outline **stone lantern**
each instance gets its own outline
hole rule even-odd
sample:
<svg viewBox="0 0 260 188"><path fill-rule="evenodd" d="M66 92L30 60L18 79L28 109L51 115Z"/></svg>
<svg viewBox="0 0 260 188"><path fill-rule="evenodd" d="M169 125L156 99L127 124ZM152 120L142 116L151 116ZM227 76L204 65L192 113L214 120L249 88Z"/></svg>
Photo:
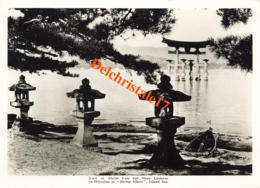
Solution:
<svg viewBox="0 0 260 188"><path fill-rule="evenodd" d="M174 141L174 137L176 132L179 127L185 124L185 118L178 116L173 116L173 102L186 101L191 100L191 97L183 93L178 91L172 90L172 86L170 83L170 77L165 75L161 77L161 83L159 83L157 90L152 90L147 92L147 93L151 92L151 96L155 96L157 102L161 97L161 101L167 100L171 104L162 110L162 108L166 103L159 103L162 105L155 106L155 117L150 117L146 118L146 124L151 127L155 128L157 131L158 140L158 144L156 149L150 161L151 163L156 165L160 165L172 168L180 168L184 166L184 162L180 155L178 150L176 148ZM139 99L144 100L143 98L139 96Z"/></svg>
<svg viewBox="0 0 260 188"><path fill-rule="evenodd" d="M30 85L31 84L26 83L24 75L21 75L17 84L14 84L10 87L9 88L10 91L14 91L15 93L15 101L11 101L10 104L12 107L19 108L20 110L20 114L18 117L18 125L20 128L24 128L29 125L32 121L32 117L31 119L28 115L28 112L30 108L31 105L32 107L34 103L31 101L29 101L29 91L37 90L35 89L37 88Z"/></svg>
<svg viewBox="0 0 260 188"><path fill-rule="evenodd" d="M105 94L102 93L97 90L92 89L87 78L86 78L82 80L82 85L80 85L79 89L76 89L71 92L67 93L67 96L71 98L75 98L76 100L76 109L72 111L72 116L76 118L78 123L78 129L76 134L71 142L71 143L79 146L82 147L97 146L98 144L92 132L93 128L91 124L95 117L99 117L100 113L99 111L95 111L95 99L98 99L105 98Z"/></svg>

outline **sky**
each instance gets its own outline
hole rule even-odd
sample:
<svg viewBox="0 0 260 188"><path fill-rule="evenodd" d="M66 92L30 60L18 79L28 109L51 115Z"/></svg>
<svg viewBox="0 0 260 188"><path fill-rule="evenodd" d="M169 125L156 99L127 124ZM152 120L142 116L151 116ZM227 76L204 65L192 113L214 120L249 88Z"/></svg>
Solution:
<svg viewBox="0 0 260 188"><path fill-rule="evenodd" d="M252 32L252 18L250 18L247 24L237 24L231 27L230 29L226 30L222 27L220 22L221 18L216 13L216 9L176 9L174 12L177 21L173 27L172 32L164 36L166 38L175 40L192 41L201 41L206 40L210 37L217 38L227 36L231 34L242 36L240 35L246 35ZM162 35L150 35L143 37L140 33L135 37L131 37L129 33L127 33L122 37L130 39L125 40L118 36L113 42L115 47L123 45L131 46L135 47L136 46L165 47L166 47L166 44L162 43Z"/></svg>

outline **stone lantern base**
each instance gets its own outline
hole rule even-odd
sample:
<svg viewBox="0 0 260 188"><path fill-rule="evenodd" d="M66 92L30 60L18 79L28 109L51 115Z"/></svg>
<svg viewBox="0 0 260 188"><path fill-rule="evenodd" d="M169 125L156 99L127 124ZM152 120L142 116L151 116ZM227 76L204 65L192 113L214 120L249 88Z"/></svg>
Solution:
<svg viewBox="0 0 260 188"><path fill-rule="evenodd" d="M71 144L74 144L81 147L94 147L98 146L98 143L93 134L93 128L91 125L91 124L95 117L99 116L100 114L101 113L97 111L81 112L77 111L73 111L73 116L77 118L78 125L78 129L76 134L71 142Z"/></svg>
<svg viewBox="0 0 260 188"><path fill-rule="evenodd" d="M185 124L185 119L186 118L182 117L175 116L167 120L165 117L152 117L146 118L146 124L156 129L157 130L158 140L158 144L151 159L150 160L151 163L155 165L160 165L172 168L180 168L184 166L184 162L175 146L174 140L174 136L176 132L178 127Z"/></svg>
<svg viewBox="0 0 260 188"><path fill-rule="evenodd" d="M25 99L22 100L9 102L12 107L19 108L20 110L20 114L18 118L14 122L12 126L20 131L27 130L25 129L30 128L30 126L32 123L32 118L29 117L28 112L30 108L34 103Z"/></svg>

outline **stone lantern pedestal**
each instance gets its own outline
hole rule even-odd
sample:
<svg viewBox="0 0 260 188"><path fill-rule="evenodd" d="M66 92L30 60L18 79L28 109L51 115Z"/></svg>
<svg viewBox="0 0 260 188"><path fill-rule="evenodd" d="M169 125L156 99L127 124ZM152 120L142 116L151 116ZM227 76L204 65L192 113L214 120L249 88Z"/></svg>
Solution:
<svg viewBox="0 0 260 188"><path fill-rule="evenodd" d="M173 116L172 118L168 119L169 118L159 117L152 117L146 118L146 125L150 126L156 129L157 131L158 143L153 155L150 161L152 164L165 166L175 168L183 167L184 166L184 162L175 146L174 137L177 131L177 130L180 126L185 124L185 118L183 117Z"/></svg>
<svg viewBox="0 0 260 188"><path fill-rule="evenodd" d="M73 144L77 145L81 147L94 146L98 146L98 143L93 134L93 128L91 125L91 124L96 116L97 118L100 114L100 112L96 111L85 112L85 113L73 111L73 116L77 119L78 125L78 129L76 134L71 142Z"/></svg>
<svg viewBox="0 0 260 188"><path fill-rule="evenodd" d="M20 110L20 115L18 117L19 123L15 125L19 125L17 126L22 127L24 128L32 123L32 118L29 117L28 112L30 108L31 105L32 107L34 103L32 102L30 102L26 100L19 100L18 102L16 101L11 101L10 104L12 107L19 108Z"/></svg>

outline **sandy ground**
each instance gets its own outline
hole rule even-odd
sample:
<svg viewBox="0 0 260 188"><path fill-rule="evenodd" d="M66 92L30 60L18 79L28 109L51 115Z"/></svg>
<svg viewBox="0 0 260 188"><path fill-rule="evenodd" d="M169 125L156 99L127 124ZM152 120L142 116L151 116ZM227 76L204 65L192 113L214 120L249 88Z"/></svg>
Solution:
<svg viewBox="0 0 260 188"><path fill-rule="evenodd" d="M70 144L66 141L47 140L47 139L38 140L34 138L15 133L13 131L9 131L9 147L8 154L9 158L8 160L9 172L7 173L14 175L97 175L108 172L113 171L120 167L125 163L130 162L136 160L148 158L143 155L130 155L122 154L115 156L109 155L105 155L101 153L81 148Z"/></svg>
<svg viewBox="0 0 260 188"><path fill-rule="evenodd" d="M186 162L185 168L180 170L175 170L162 167L150 166L149 161L156 146L157 137L154 130L141 128L133 129L133 127L116 126L116 130L111 126L96 126L95 135L98 141L101 152L96 149L86 149L70 144L70 141L75 134L76 128L71 126L69 127L58 127L47 123L35 122L33 131L27 132L20 132L13 128L8 130L8 173L11 175L193 175L249 175L252 173L251 144L251 138L244 138L236 136L226 135L221 135L219 146L213 157L207 157L197 153L185 152L184 148L194 136L198 135L198 133L187 131L176 136L176 143L181 155Z"/></svg>

